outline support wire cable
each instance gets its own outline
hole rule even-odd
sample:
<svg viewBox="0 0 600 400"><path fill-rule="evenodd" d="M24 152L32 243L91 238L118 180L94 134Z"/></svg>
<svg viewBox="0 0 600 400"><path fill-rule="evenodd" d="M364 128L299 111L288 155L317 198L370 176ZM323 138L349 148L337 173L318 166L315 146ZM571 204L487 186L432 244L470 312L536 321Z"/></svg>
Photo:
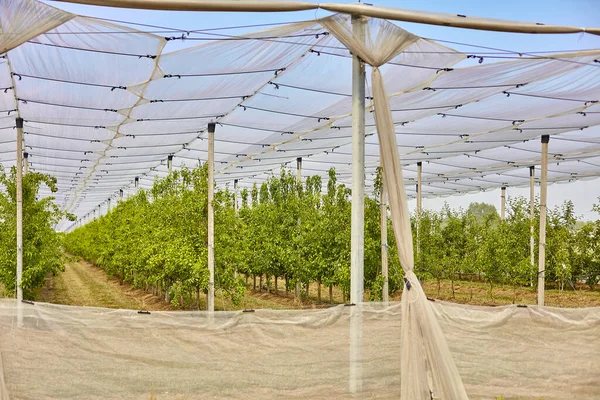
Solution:
<svg viewBox="0 0 600 400"><path fill-rule="evenodd" d="M457 45L495 51L499 52L503 52L507 54L515 54L520 56L525 55L531 56L535 58L539 58L553 60L569 62L585 65L595 65L592 63L585 63L573 60L563 59L565 58L543 57L539 57L533 52L521 52L492 47L471 44L441 39L427 38L424 37L423 39L430 40L437 42ZM580 49L576 52L581 51Z"/></svg>

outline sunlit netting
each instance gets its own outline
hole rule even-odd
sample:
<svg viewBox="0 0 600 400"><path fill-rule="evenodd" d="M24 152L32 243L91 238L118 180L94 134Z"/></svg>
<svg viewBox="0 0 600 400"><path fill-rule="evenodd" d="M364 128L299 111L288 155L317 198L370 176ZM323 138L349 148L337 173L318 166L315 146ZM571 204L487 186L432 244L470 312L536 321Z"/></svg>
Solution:
<svg viewBox="0 0 600 400"><path fill-rule="evenodd" d="M369 303L356 308L340 306L325 310L289 311L217 312L211 325L206 312L153 312L149 315L128 311L35 304L22 306L22 327L18 327L15 302L3 299L0 303L0 342L5 385L12 397L22 399L96 399L111 398L128 399L283 398L398 398L400 393L400 337L401 325L400 306ZM600 309L563 309L507 306L494 308L456 305L434 302L432 307L445 335L470 399L494 399L498 397L526 399L596 399L600 397L597 373L600 368ZM351 366L349 329L351 312L362 313L364 324L363 347L359 362ZM350 387L358 388L356 395L350 393Z"/></svg>
<svg viewBox="0 0 600 400"><path fill-rule="evenodd" d="M179 393L199 397L214 395L280 397L284 392L303 397L344 397L348 391L365 395L409 399L459 399L501 396L594 398L600 394L592 372L598 371L598 310L566 311L511 307L492 310L430 304L414 273L414 256L405 180L414 179L414 163L427 162L426 193L433 195L522 183L541 157L535 140L542 134L553 135L551 182L598 176L600 143L593 135L600 120L600 49L455 68L468 55L412 34L383 19L352 18L342 14L215 41L213 37L190 37L202 45L170 53L162 51L167 42L179 38L158 36L108 22L61 12L32 0L8 0L2 3L0 110L8 114L0 120L0 155L6 167L15 159L14 116L22 117L30 169L59 177L58 204L81 218L141 176L142 188L166 173L165 158L175 155L175 167L207 159L206 125L217 123L215 158L219 186L238 180L246 186L260 181L301 156L306 175L325 175L330 166L337 167L341 178L348 177L352 125L351 52L369 66L366 114L368 172L382 164L399 258L406 277L401 306L361 305L318 312L219 314L209 326L205 315L176 314L139 315L126 312L40 306L28 307L20 317L13 302L3 302L2 351L6 386L18 397L140 398L156 391L167 397ZM554 349L557 342L566 348L558 363ZM580 362L585 353L596 361ZM405 177L401 163L408 164Z"/></svg>
<svg viewBox="0 0 600 400"><path fill-rule="evenodd" d="M0 156L3 166L12 166L15 156L15 115L25 118L25 146L32 170L53 174L59 178L58 203L80 218L123 189L129 194L135 177L140 176L140 187L150 187L155 177L167 174L166 157L174 154L174 168L207 160L206 125L218 121L215 146L216 180L220 186L239 178L240 188L263 182L283 165L295 168L296 157L303 157L303 175L322 175L335 166L341 182L349 183L351 168L351 56L346 46L324 26L323 20L292 24L252 34L215 40L215 36L199 33L185 40L199 42L198 46L167 54L161 52L169 39L100 20L69 14L33 1L3 1L3 16L20 35L1 34L0 48L13 48L0 59ZM551 134L549 183L597 176L600 161L597 125L600 120L600 50L532 57L451 69L468 56L432 41L414 37L414 41L381 67L390 101L397 142L407 181L416 180L416 162L423 161L423 195L432 196L527 184L530 165L540 165L539 135ZM375 134L366 139L367 186L371 186L375 169L379 164L379 142ZM367 134L375 133L370 76L367 72ZM383 20L371 19L366 30L374 39L385 24ZM349 16L338 16L334 23L349 25ZM408 185L406 195L414 195L414 185Z"/></svg>

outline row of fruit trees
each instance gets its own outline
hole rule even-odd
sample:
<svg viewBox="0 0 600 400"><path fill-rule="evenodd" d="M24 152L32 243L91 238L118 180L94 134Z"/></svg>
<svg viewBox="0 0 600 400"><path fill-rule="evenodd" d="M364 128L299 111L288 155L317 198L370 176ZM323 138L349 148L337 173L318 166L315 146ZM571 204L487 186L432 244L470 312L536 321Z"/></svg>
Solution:
<svg viewBox="0 0 600 400"><path fill-rule="evenodd" d="M48 199L36 200L37 190L43 184L55 189L55 179L34 172L26 175L24 181L24 289L27 297L44 282L44 276L61 270L61 253L63 249L94 263L104 269L108 275L163 296L173 304L188 305L198 300L208 287L207 244L207 168L203 166L192 169L184 168L156 181L150 190L142 190L122 201L107 214L76 229L63 237L52 228L65 215ZM335 170L331 168L325 188L319 176L308 177L303 183L285 169L261 184L240 191L236 210L234 193L227 187L215 191L215 278L217 287L237 303L242 299L250 278L271 289L292 291L298 283L305 294L312 284L328 290L330 300L333 287L338 287L347 301L350 287L350 189L337 182ZM537 260L532 264L530 258L531 223L528 200L518 197L509 197L506 218L501 220L493 206L473 202L467 210L445 207L439 212L427 210L412 218L417 274L420 278L441 281L474 280L487 282L491 295L495 285L529 286L537 283ZM566 203L549 211L547 229L546 281L563 289L581 281L593 286L600 278L600 221L578 223L572 202ZM0 182L7 189L0 193L0 281L8 293L15 290L15 174L1 171ZM372 197L365 198L365 289L372 301L382 297L380 214L378 177ZM389 282L390 295L402 288L403 274L396 252L392 226L388 220ZM538 204L535 204L534 237L538 237Z"/></svg>

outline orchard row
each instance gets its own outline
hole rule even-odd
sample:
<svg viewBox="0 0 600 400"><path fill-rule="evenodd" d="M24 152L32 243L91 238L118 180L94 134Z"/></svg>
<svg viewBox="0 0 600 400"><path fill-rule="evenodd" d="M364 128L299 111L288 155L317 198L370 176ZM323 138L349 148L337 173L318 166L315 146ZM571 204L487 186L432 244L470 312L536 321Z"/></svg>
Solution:
<svg viewBox="0 0 600 400"><path fill-rule="evenodd" d="M241 276L265 278L270 287L283 284L291 291L299 284L305 292L311 284L331 288L336 285L348 297L350 286L350 189L337 183L335 172L332 168L325 189L319 176L310 177L301 183L291 173L284 170L261 185L240 191L237 210L234 193L228 189L215 191L215 280L217 289L225 291L235 302L240 300L247 287ZM68 251L89 260L125 282L162 294L173 303L184 302L206 292L208 287L207 242L207 171L205 167L177 171L156 182L149 191L142 190L120 203L109 213L66 235L65 247ZM482 280L488 282L491 292L495 284L529 285L537 282L537 260L531 263L530 252L531 224L528 201L522 198L509 198L506 219L500 219L494 207L475 203L467 210L452 210L446 207L441 212L425 211L421 214L417 238L417 218L412 216L417 275L423 279ZM563 288L580 281L593 285L600 279L600 221L577 225L572 203L568 202L548 212L546 280ZM374 196L365 198L365 288L371 299L380 299L382 293L379 188L376 183ZM388 220L389 288L391 294L402 287L402 269L399 264L391 224ZM538 238L537 205L533 221L534 237Z"/></svg>

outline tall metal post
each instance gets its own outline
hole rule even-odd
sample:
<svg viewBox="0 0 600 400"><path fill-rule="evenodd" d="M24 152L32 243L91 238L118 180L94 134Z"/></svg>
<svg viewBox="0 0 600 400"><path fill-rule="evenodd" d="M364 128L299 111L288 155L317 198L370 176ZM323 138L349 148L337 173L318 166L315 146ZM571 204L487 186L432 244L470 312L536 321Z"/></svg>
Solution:
<svg viewBox="0 0 600 400"><path fill-rule="evenodd" d="M235 179L234 182L234 209L237 216L239 210L238 195L238 179Z"/></svg>
<svg viewBox="0 0 600 400"><path fill-rule="evenodd" d="M548 161L548 151L549 135L542 135L541 139L542 151L541 179L540 186L540 209L539 244L538 267L538 300L537 305L544 306L545 273L546 225L547 201L547 183Z"/></svg>
<svg viewBox="0 0 600 400"><path fill-rule="evenodd" d="M298 157L296 161L297 161L297 179L299 184L301 185L302 183L302 157ZM295 299L297 300L301 300L301 285L300 281L296 280L295 291Z"/></svg>
<svg viewBox="0 0 600 400"><path fill-rule="evenodd" d="M119 195L121 201L123 198L124 193L123 189L121 189L119 191Z"/></svg>
<svg viewBox="0 0 600 400"><path fill-rule="evenodd" d="M417 218L420 220L422 209L422 162L417 162Z"/></svg>
<svg viewBox="0 0 600 400"><path fill-rule="evenodd" d="M26 174L29 172L29 163L28 159L29 155L27 152L24 152L23 155L23 163L24 161L23 168L23 173Z"/></svg>
<svg viewBox="0 0 600 400"><path fill-rule="evenodd" d="M501 219L505 219L506 200L506 187L504 186L502 187L501 188Z"/></svg>
<svg viewBox="0 0 600 400"><path fill-rule="evenodd" d="M388 257L387 227L387 196L385 182L382 174L380 193L381 224L381 256L383 284L382 299L384 303L388 303L389 299Z"/></svg>
<svg viewBox="0 0 600 400"><path fill-rule="evenodd" d="M107 201L107 216L110 213L111 209L111 198L108 198Z"/></svg>
<svg viewBox="0 0 600 400"><path fill-rule="evenodd" d="M214 143L215 123L209 123L208 126L208 203L208 263L209 275L207 303L207 310L210 312L214 311L214 294L215 290L214 283L214 264L215 260L214 253L214 209L213 205L214 197Z"/></svg>
<svg viewBox="0 0 600 400"><path fill-rule="evenodd" d="M349 392L354 393L362 392L363 327L362 304L364 297L364 227L365 159L365 65L357 55L353 54L352 61L352 191L351 214L351 280L350 303L357 305L351 309L350 320L349 377ZM351 20L354 39L365 42L366 18L354 15Z"/></svg>
<svg viewBox="0 0 600 400"><path fill-rule="evenodd" d="M364 166L365 156L365 65L357 55L353 55L352 68L352 191L351 214L351 285L350 302L354 305L363 301L364 285L364 208L365 174ZM364 42L366 20L360 16L352 15L352 22L353 36Z"/></svg>
<svg viewBox="0 0 600 400"><path fill-rule="evenodd" d="M416 216L417 222L416 226L417 246L417 255L420 250L420 227L422 211L422 162L417 162L417 185L416 183L417 211Z"/></svg>
<svg viewBox="0 0 600 400"><path fill-rule="evenodd" d="M139 184L139 177L135 177L134 182L134 187L137 188L138 188Z"/></svg>
<svg viewBox="0 0 600 400"><path fill-rule="evenodd" d="M168 173L171 174L172 170L173 155L168 155L167 162Z"/></svg>
<svg viewBox="0 0 600 400"><path fill-rule="evenodd" d="M534 251L535 247L534 230L534 212L535 214L534 205L534 184L535 170L535 166L530 166L530 226L530 261L531 265L534 265L535 261Z"/></svg>
<svg viewBox="0 0 600 400"><path fill-rule="evenodd" d="M234 210L237 217L239 211L238 196L238 179L234 179ZM236 267L234 271L234 278L237 279L238 275L238 268L236 264Z"/></svg>
<svg viewBox="0 0 600 400"><path fill-rule="evenodd" d="M16 296L18 303L23 300L22 280L23 268L23 204L22 181L23 169L22 165L23 149L23 119L19 117L16 120L17 135L16 140L16 179L16 226L17 253L16 268Z"/></svg>

